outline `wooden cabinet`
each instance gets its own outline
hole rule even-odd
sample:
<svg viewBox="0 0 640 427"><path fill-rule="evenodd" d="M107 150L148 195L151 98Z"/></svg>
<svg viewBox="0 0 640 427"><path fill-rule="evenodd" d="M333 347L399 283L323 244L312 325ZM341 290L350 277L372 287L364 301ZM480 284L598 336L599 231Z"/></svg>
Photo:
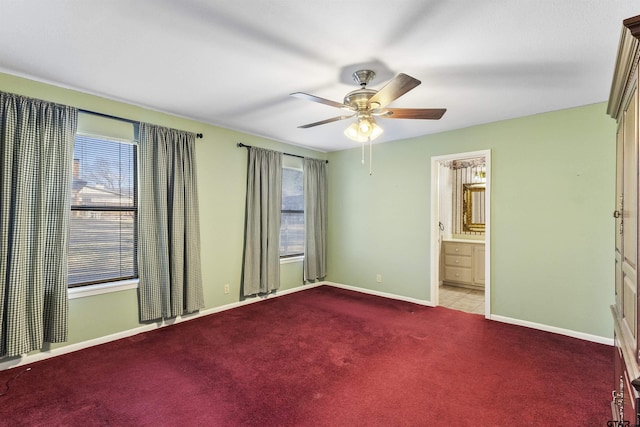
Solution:
<svg viewBox="0 0 640 427"><path fill-rule="evenodd" d="M638 66L640 54L639 42L640 34L640 16L624 20L607 112L617 121L616 147L616 195L613 215L615 222L615 303L612 307L614 322L614 339L615 345L612 388L612 419L621 423L627 422L631 425L640 425L640 363L638 324L638 277L637 273L638 251L638 150L639 146L638 123Z"/></svg>
<svg viewBox="0 0 640 427"><path fill-rule="evenodd" d="M484 242L479 242L443 241L442 255L443 261L442 270L442 278L444 283L478 289L484 289L485 279L484 275L485 267L485 261Z"/></svg>

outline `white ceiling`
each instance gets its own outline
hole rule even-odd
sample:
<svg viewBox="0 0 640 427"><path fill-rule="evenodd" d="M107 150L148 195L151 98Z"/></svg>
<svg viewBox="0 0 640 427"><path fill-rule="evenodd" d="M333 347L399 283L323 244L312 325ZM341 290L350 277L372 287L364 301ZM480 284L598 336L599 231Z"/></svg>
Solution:
<svg viewBox="0 0 640 427"><path fill-rule="evenodd" d="M548 111L607 101L623 18L640 14L640 2L633 0L409 0L106 0L0 0L0 71L66 87L293 144L330 152L355 146L342 132L351 123L342 121L307 129L296 126L343 114L339 109L290 97L290 92L301 91L341 102L346 93L357 88L349 74L360 68L371 68L379 74L370 87L377 89L400 71L421 80L422 84L391 104L392 108L448 108L442 120L378 119L385 133L375 142L385 142Z"/></svg>

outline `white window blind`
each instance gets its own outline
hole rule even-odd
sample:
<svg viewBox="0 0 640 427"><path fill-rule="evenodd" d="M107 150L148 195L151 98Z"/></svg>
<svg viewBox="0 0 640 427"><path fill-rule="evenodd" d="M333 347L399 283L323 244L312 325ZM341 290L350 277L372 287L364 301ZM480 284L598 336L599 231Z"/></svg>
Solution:
<svg viewBox="0 0 640 427"><path fill-rule="evenodd" d="M69 287L137 278L137 263L136 259L137 239L136 227L137 213L136 144L131 141L124 141L94 136L76 135L73 165L73 189L71 212L68 277Z"/></svg>
<svg viewBox="0 0 640 427"><path fill-rule="evenodd" d="M281 217L280 240L280 258L299 256L304 254L304 206L303 183L303 172L301 169L285 168L282 171L282 204Z"/></svg>

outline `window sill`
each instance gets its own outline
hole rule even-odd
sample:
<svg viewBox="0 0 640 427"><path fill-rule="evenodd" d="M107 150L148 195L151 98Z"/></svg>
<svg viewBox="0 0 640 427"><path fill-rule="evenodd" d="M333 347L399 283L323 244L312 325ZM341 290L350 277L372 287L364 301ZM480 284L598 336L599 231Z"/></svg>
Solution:
<svg viewBox="0 0 640 427"><path fill-rule="evenodd" d="M280 260L280 264L286 264L296 262L302 262L304 259L304 255L301 255L301 256L286 258L281 258Z"/></svg>
<svg viewBox="0 0 640 427"><path fill-rule="evenodd" d="M138 279L132 279L115 282L103 283L72 288L68 289L68 299L74 299L107 293L115 292L132 289L137 289L139 281Z"/></svg>

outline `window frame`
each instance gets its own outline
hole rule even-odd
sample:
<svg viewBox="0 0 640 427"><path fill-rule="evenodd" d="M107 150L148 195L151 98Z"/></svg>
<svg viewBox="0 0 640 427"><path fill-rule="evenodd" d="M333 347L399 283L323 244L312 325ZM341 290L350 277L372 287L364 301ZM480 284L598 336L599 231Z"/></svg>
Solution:
<svg viewBox="0 0 640 427"><path fill-rule="evenodd" d="M282 214L303 214L303 248L302 252L293 253L284 255L280 254L280 259L281 263L284 263L298 261L304 259L305 252L304 251L304 244L305 240L304 231L304 171L301 160L298 165L293 162L287 162L286 165L283 161L282 170L288 169L300 172L302 175L303 182L302 184L303 206L302 210L294 209L281 209L281 218L282 218ZM280 238L282 235L282 219L281 219L280 230ZM301 159L295 158L296 161ZM282 183L284 184L284 179Z"/></svg>
<svg viewBox="0 0 640 427"><path fill-rule="evenodd" d="M132 161L133 173L132 185L133 183L132 206L79 205L70 204L70 212L131 212L133 216L133 257L132 261L134 274L129 276L123 276L115 278L89 281L76 283L72 284L68 282L67 287L70 299L128 289L137 288L139 281L138 261L139 203L139 169L138 142L136 138L127 139L98 134L91 132L77 131L73 142L78 136L91 138L133 146L133 157ZM71 216L70 221L74 221Z"/></svg>

